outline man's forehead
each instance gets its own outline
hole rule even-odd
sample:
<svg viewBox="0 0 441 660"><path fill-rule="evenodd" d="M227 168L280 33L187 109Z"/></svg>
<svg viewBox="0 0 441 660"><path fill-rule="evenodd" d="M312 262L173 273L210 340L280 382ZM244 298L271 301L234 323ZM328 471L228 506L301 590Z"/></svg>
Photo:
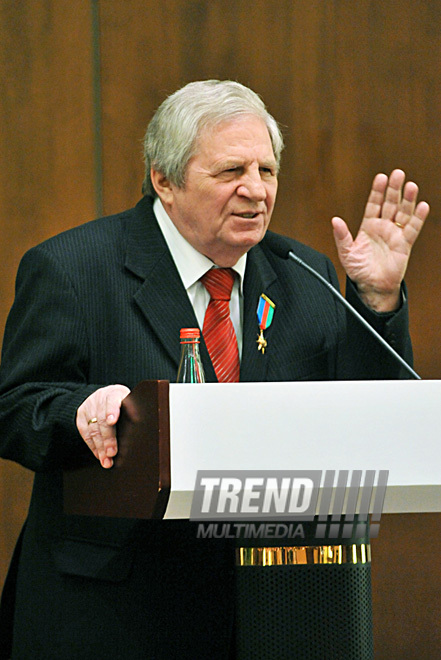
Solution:
<svg viewBox="0 0 441 660"><path fill-rule="evenodd" d="M210 170L216 174L216 171L227 170L235 168L245 168L252 165L257 162L258 166L275 170L277 170L277 164L275 158L271 155L252 158L248 158L239 156L235 157L230 156L220 157L216 159L212 159L210 162Z"/></svg>
<svg viewBox="0 0 441 660"><path fill-rule="evenodd" d="M261 157L273 163L275 159L270 134L262 118L251 115L235 117L212 126L204 127L197 137L194 147L194 156L205 154L223 159L231 160L233 164L238 160L242 160L244 150L258 149Z"/></svg>

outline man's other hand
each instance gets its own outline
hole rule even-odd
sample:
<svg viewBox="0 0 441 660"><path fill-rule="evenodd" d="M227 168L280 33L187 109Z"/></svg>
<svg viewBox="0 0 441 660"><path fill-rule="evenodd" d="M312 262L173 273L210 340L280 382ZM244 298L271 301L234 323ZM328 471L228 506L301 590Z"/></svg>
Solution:
<svg viewBox="0 0 441 660"><path fill-rule="evenodd" d="M131 391L124 385L111 385L99 389L92 393L81 405L77 411L76 422L79 433L95 456L100 462L103 468L110 468L113 464L113 459L118 450L116 435L116 424L120 414L121 402Z"/></svg>

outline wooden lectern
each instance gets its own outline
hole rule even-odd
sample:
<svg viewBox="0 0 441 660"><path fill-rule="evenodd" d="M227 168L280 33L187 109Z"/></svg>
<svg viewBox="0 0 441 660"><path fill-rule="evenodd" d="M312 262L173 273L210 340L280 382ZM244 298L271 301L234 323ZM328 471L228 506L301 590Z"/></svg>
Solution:
<svg viewBox="0 0 441 660"><path fill-rule="evenodd" d="M97 462L64 474L65 511L70 514L146 518L189 518L197 470L229 471L340 470L389 470L389 479L382 513L398 515L404 529L407 516L435 516L440 523L441 500L440 381L412 381L207 384L194 387L170 385L165 381L141 382L124 402L118 428L119 450L113 469L104 471ZM371 630L359 630L371 626L369 539L328 541L309 540L305 551L305 541L279 543L259 539L260 548L238 548L238 658L286 657L295 651L303 658L321 657L312 647L321 634L330 635L333 649L342 644L337 654L323 657L372 658ZM399 534L387 552L396 552L395 570L402 571L404 550ZM375 657L395 657L384 645L388 638L393 649L393 631L388 630ZM278 639L259 638L281 622L283 629L272 636ZM397 636L407 623L394 619ZM380 627L387 616L384 611L378 617L374 619ZM440 587L438 564L432 580ZM435 603L428 604L426 618L430 619ZM393 602L389 605L396 614L401 604ZM333 637L335 628L340 627L340 641ZM345 618L355 611L356 618L352 623ZM381 532L375 543L381 548ZM384 603L375 592L374 601ZM362 602L357 601L357 594L362 594ZM308 551L313 559L308 564ZM268 642L272 650L264 650Z"/></svg>

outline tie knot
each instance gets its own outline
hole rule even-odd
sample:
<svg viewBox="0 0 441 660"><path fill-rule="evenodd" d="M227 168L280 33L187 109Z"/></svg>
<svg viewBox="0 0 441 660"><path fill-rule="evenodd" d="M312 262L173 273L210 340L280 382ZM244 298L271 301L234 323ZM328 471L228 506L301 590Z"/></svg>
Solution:
<svg viewBox="0 0 441 660"><path fill-rule="evenodd" d="M230 300L235 277L235 272L229 268L213 268L200 278L202 282L213 300Z"/></svg>

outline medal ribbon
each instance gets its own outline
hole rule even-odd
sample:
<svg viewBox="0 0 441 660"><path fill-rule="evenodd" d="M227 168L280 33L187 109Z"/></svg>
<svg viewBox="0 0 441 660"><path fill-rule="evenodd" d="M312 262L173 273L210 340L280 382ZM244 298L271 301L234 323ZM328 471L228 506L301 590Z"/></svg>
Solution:
<svg viewBox="0 0 441 660"><path fill-rule="evenodd" d="M275 305L266 295L262 293L259 299L257 311L257 316L260 332L258 340L257 339L258 349L264 353L267 346L267 342L263 335L263 331L267 329L271 324L274 315Z"/></svg>

